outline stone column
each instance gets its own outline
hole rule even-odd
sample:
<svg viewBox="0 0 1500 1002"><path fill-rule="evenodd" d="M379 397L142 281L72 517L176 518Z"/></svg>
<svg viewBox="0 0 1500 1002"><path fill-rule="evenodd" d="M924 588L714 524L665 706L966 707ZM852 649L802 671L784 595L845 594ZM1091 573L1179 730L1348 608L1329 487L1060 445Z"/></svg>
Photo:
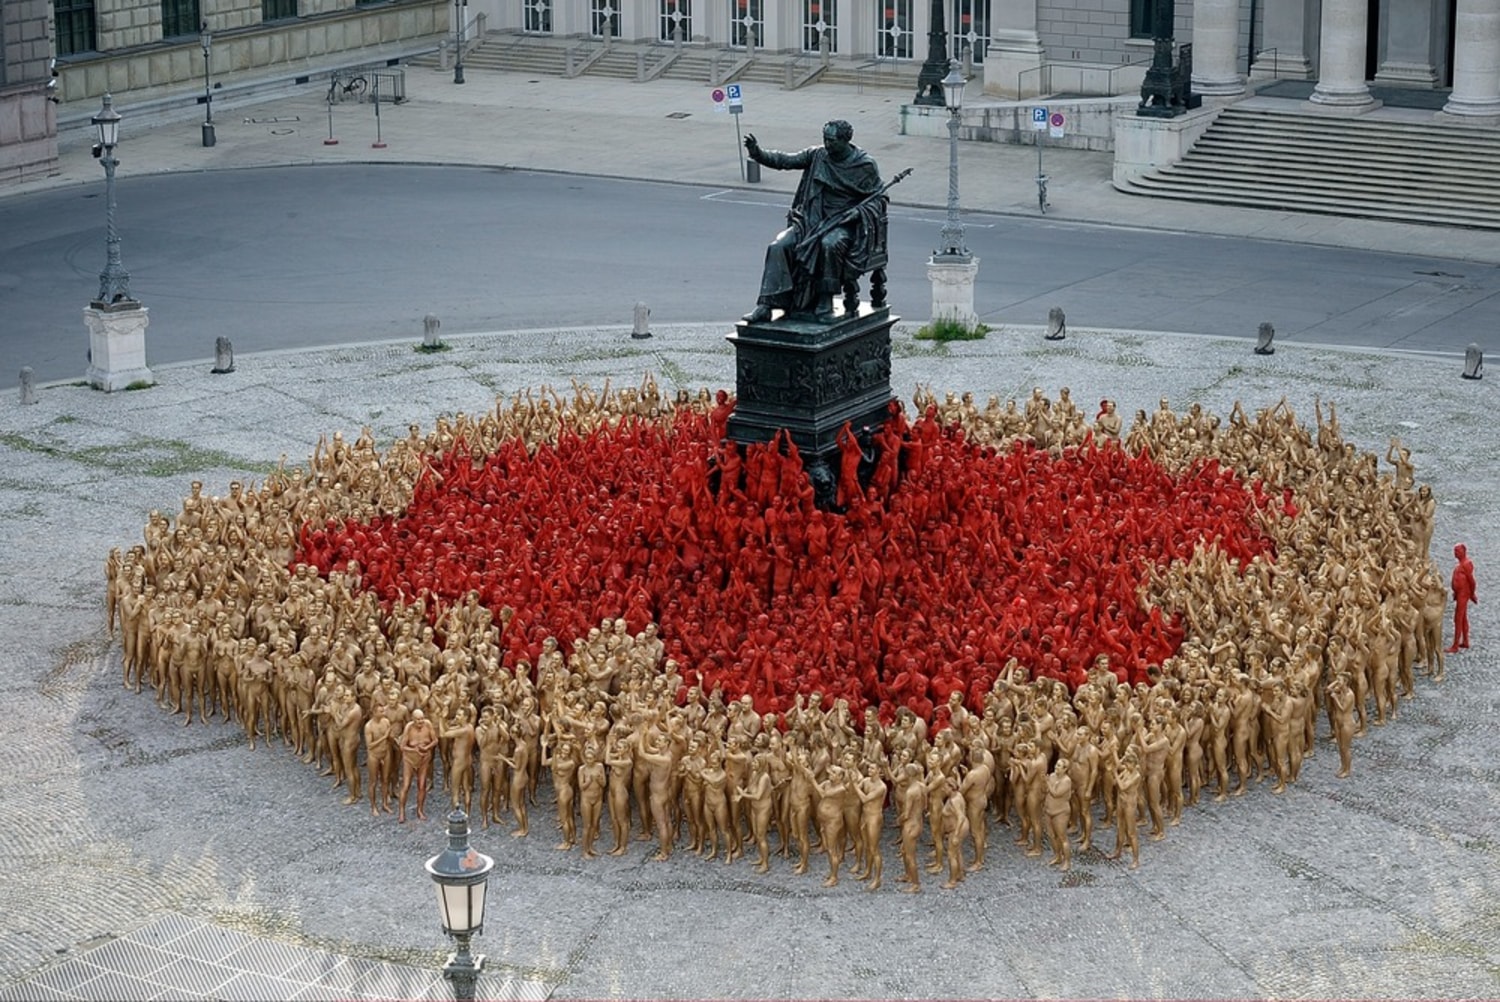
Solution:
<svg viewBox="0 0 1500 1002"><path fill-rule="evenodd" d="M1361 114L1380 106L1370 93L1365 80L1365 53L1367 42L1368 9L1366 0L1323 0L1320 31L1321 41L1317 85L1309 100L1314 109L1346 114Z"/></svg>
<svg viewBox="0 0 1500 1002"><path fill-rule="evenodd" d="M1452 94L1442 111L1446 114L1471 119L1500 117L1500 0L1457 0Z"/></svg>
<svg viewBox="0 0 1500 1002"><path fill-rule="evenodd" d="M1041 67L1046 56L1037 31L1037 0L996 0L991 5L990 39L983 68L983 93L988 96L1017 99L1037 96L1041 92Z"/></svg>
<svg viewBox="0 0 1500 1002"><path fill-rule="evenodd" d="M1375 83L1417 88L1431 89L1436 86L1438 77L1433 58L1433 38L1434 4L1429 0L1389 0L1383 8L1385 15L1385 50L1375 77Z"/></svg>
<svg viewBox="0 0 1500 1002"><path fill-rule="evenodd" d="M1246 88L1236 66L1239 30L1239 0L1194 0L1192 12L1193 71L1192 84L1195 92L1208 96L1229 96L1242 94Z"/></svg>
<svg viewBox="0 0 1500 1002"><path fill-rule="evenodd" d="M1303 0L1265 0L1263 11L1261 47L1252 66L1252 76L1258 78L1309 80L1313 78L1312 62L1308 54L1317 50L1318 34L1317 5Z"/></svg>

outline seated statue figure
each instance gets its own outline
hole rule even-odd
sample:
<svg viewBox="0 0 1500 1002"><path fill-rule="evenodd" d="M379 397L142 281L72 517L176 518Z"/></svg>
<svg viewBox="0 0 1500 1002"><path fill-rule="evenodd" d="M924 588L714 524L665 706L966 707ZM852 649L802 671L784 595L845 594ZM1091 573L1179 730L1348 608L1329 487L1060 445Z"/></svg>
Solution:
<svg viewBox="0 0 1500 1002"><path fill-rule="evenodd" d="M767 322L775 308L825 324L834 321L834 296L843 291L845 311L853 313L858 307L858 278L872 271L872 305L884 305L884 268L887 262L887 199L875 160L852 143L853 129L847 121L835 120L824 125L822 145L790 153L762 149L752 133L743 142L751 159L771 169L803 171L788 216L788 226L769 244L757 307L743 318L751 322Z"/></svg>

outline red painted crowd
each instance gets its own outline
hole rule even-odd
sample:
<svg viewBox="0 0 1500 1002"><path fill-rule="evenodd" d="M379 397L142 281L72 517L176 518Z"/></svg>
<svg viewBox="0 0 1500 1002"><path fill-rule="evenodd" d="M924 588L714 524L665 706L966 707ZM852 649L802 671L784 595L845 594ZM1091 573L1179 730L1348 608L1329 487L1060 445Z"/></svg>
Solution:
<svg viewBox="0 0 1500 1002"><path fill-rule="evenodd" d="M623 618L633 633L653 621L687 679L735 698L749 693L759 713L786 711L798 693L845 699L857 716L872 705L887 724L902 705L941 725L953 691L976 713L1008 659L1077 689L1100 653L1121 681L1139 683L1178 648L1184 632L1178 618L1139 599L1146 576L1210 543L1237 565L1274 549L1260 522L1271 498L1211 457L1195 459L1170 472L1145 449L1132 455L1109 435L1086 432L1075 445L1047 450L1028 437L991 445L960 420L942 421L936 401L910 426L898 407L866 452L848 427L841 436L840 514L818 510L797 449L787 440L740 450L722 438L729 405L722 395L715 407L679 407L670 421L630 415L584 428L560 420L551 442L511 436L483 445L470 430L456 428L450 449L425 456L410 501L399 514L301 527L297 557L324 573L350 571L385 604L427 596L432 613L474 591L485 606L512 610L501 640L505 663L536 662L546 637L581 638L602 619ZM852 488L863 466L867 488Z"/></svg>

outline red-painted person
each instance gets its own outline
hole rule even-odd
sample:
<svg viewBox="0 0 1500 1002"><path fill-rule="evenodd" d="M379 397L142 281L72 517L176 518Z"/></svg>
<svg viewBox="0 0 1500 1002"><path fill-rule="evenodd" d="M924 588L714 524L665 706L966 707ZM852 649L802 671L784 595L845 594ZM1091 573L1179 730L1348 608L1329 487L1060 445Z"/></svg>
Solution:
<svg viewBox="0 0 1500 1002"><path fill-rule="evenodd" d="M1477 594L1473 562L1468 556L1466 545L1461 543L1454 547L1456 565L1451 576L1451 586L1454 602L1454 633L1452 645L1447 650L1448 654L1470 647L1469 636L1468 603L1477 603Z"/></svg>

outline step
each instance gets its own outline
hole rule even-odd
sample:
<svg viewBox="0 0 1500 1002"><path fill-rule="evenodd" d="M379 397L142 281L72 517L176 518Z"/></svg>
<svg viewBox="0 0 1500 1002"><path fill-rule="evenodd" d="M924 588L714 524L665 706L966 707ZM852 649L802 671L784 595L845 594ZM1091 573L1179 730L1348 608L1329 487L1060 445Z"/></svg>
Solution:
<svg viewBox="0 0 1500 1002"><path fill-rule="evenodd" d="M1330 174L1378 175L1392 177L1411 177L1416 181L1450 177L1491 185L1500 183L1500 162L1479 160L1435 159L1419 161L1407 156L1377 156L1345 157L1324 151L1248 148L1214 144L1205 149L1195 147L1193 156L1182 162L1244 166L1262 165L1267 169L1313 170Z"/></svg>
<svg viewBox="0 0 1500 1002"><path fill-rule="evenodd" d="M1426 123L1379 118L1342 118L1259 109L1244 109L1232 106L1221 112L1215 123L1248 122L1273 122L1291 128L1327 134L1333 125L1342 133L1392 133L1422 136L1458 136L1469 139L1495 141L1500 135L1495 129L1436 120Z"/></svg>
<svg viewBox="0 0 1500 1002"><path fill-rule="evenodd" d="M1325 214L1353 216L1432 224L1437 223L1487 229L1500 229L1500 210L1487 211L1470 206L1459 206L1394 203L1350 197L1331 199L1323 195L1306 193L1293 190L1272 190L1259 186L1238 186L1231 184L1161 186L1159 177L1146 175L1132 181L1129 189L1156 197L1170 197L1193 201Z"/></svg>
<svg viewBox="0 0 1500 1002"><path fill-rule="evenodd" d="M1475 214L1500 218L1500 201L1468 198L1439 193L1420 198L1410 191L1374 185L1340 186L1313 182L1268 184L1262 179L1216 174L1191 175L1173 171L1147 176L1152 183L1172 184L1187 189L1203 190L1208 189L1259 192L1272 195L1320 199L1331 205L1378 205L1402 207L1420 207L1425 210Z"/></svg>
<svg viewBox="0 0 1500 1002"><path fill-rule="evenodd" d="M1420 184L1407 179L1379 176L1350 177L1307 170L1272 171L1225 165L1209 165L1184 161L1158 170L1159 175L1189 178L1230 178L1269 187L1318 187L1333 192L1348 190L1389 192L1404 198L1425 200L1438 198L1500 207L1500 191L1492 185L1459 177L1423 180Z"/></svg>

